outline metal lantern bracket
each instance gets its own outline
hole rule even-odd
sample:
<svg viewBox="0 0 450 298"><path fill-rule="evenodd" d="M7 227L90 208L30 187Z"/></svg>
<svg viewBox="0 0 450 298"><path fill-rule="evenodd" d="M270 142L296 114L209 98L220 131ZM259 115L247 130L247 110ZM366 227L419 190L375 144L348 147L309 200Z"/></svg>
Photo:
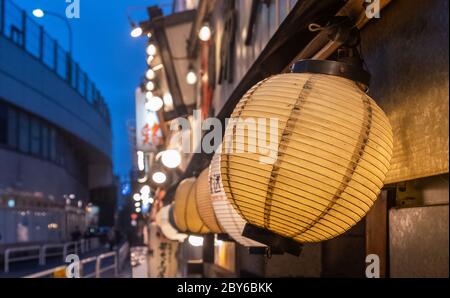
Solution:
<svg viewBox="0 0 450 298"><path fill-rule="evenodd" d="M284 251L281 249L273 247L249 247L248 250L249 254L252 255L263 255L267 256L276 255L280 255L284 254Z"/></svg>
<svg viewBox="0 0 450 298"><path fill-rule="evenodd" d="M299 256L301 253L303 245L289 238L284 237L267 230L261 228L251 224L247 223L244 228L242 235L243 236L251 239L266 245L270 247L270 251L274 254L280 254L281 252L285 252L297 256Z"/></svg>
<svg viewBox="0 0 450 298"><path fill-rule="evenodd" d="M337 51L336 61L332 60L323 60L309 59L301 60L294 64L291 69L293 73L311 73L332 75L342 77L356 82L362 85L362 89L367 90L370 83L371 75L364 67L364 62L361 58L357 47L360 46L361 39L359 30L355 25L352 19L346 16L336 16L328 23L323 27L314 23L309 26L310 31L325 31L329 40L341 44Z"/></svg>
<svg viewBox="0 0 450 298"><path fill-rule="evenodd" d="M225 233L220 233L218 234L217 235L217 240L219 240L229 242L234 242L236 241L227 234Z"/></svg>

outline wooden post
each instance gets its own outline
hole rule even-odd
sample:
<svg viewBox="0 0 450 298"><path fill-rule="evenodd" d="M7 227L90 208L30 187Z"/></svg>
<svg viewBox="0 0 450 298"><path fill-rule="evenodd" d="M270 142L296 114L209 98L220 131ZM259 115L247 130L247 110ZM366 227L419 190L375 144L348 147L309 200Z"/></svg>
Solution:
<svg viewBox="0 0 450 298"><path fill-rule="evenodd" d="M389 277L389 221L388 221L390 202L389 196L390 192L389 190L383 190L366 216L366 256L370 254L377 254L380 260L380 277Z"/></svg>

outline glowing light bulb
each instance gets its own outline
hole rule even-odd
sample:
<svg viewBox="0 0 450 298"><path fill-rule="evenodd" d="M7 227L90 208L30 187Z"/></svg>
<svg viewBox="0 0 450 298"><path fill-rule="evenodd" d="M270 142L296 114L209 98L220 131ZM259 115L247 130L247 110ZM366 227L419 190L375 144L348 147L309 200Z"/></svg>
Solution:
<svg viewBox="0 0 450 298"><path fill-rule="evenodd" d="M139 171L143 171L145 167L144 156L144 152L140 151L137 151L138 160L137 161Z"/></svg>
<svg viewBox="0 0 450 298"><path fill-rule="evenodd" d="M163 106L163 100L159 97L155 97L155 96L153 97L145 103L145 108L150 111L152 112L156 112L160 110Z"/></svg>
<svg viewBox="0 0 450 298"><path fill-rule="evenodd" d="M41 9L34 9L32 12L32 13L35 17L40 18L44 17L44 15L45 15L43 10Z"/></svg>
<svg viewBox="0 0 450 298"><path fill-rule="evenodd" d="M197 247L202 246L203 244L203 237L195 236L192 235L188 237L188 241L192 246Z"/></svg>
<svg viewBox="0 0 450 298"><path fill-rule="evenodd" d="M154 71L152 69L148 69L150 70L147 70L146 74L146 78L149 80L153 80L154 79L156 75Z"/></svg>
<svg viewBox="0 0 450 298"><path fill-rule="evenodd" d="M173 99L170 93L166 93L165 95L164 93L163 99L165 107L166 108L169 110L172 110L173 108Z"/></svg>
<svg viewBox="0 0 450 298"><path fill-rule="evenodd" d="M142 28L138 27L136 27L131 31L130 35L134 38L140 37L141 36L143 32Z"/></svg>
<svg viewBox="0 0 450 298"><path fill-rule="evenodd" d="M211 30L208 24L204 24L206 25L203 25L199 32L199 39L203 41L207 41L210 40L211 36Z"/></svg>
<svg viewBox="0 0 450 298"><path fill-rule="evenodd" d="M181 163L181 154L176 150L171 149L162 152L161 160L164 166L168 167L169 168L174 168L178 167Z"/></svg>
<svg viewBox="0 0 450 298"><path fill-rule="evenodd" d="M155 85L152 81L148 81L146 85L147 92L148 91L153 91L155 89Z"/></svg>
<svg viewBox="0 0 450 298"><path fill-rule="evenodd" d="M149 186L147 185L143 185L140 191L140 193L143 195L148 195L150 192L151 191Z"/></svg>
<svg viewBox="0 0 450 298"><path fill-rule="evenodd" d="M159 172L155 172L152 176L153 181L158 184L162 184L163 183L167 180L167 176L163 172L157 171Z"/></svg>
<svg viewBox="0 0 450 298"><path fill-rule="evenodd" d="M197 77L196 73L192 70L189 70L189 71L186 76L186 80L189 85L194 85L197 81Z"/></svg>
<svg viewBox="0 0 450 298"><path fill-rule="evenodd" d="M147 48L147 54L150 56L155 56L157 52L156 46L153 44L149 44L149 46Z"/></svg>

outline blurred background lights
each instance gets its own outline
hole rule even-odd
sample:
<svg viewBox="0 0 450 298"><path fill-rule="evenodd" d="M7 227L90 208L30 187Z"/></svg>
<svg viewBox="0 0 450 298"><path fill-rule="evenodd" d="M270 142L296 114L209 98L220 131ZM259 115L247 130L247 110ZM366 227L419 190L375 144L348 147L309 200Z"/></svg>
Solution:
<svg viewBox="0 0 450 298"><path fill-rule="evenodd" d="M160 70L164 68L163 64L159 64L155 66L152 68L154 71L156 71Z"/></svg>
<svg viewBox="0 0 450 298"><path fill-rule="evenodd" d="M138 160L137 161L139 171L143 171L145 169L144 156L144 152L140 151L137 151Z"/></svg>
<svg viewBox="0 0 450 298"><path fill-rule="evenodd" d="M148 91L153 91L155 89L155 85L152 81L148 81L146 85L147 92Z"/></svg>
<svg viewBox="0 0 450 298"><path fill-rule="evenodd" d="M140 194L137 194L137 193L133 195L133 200L136 201L140 201L141 199L141 198Z"/></svg>
<svg viewBox="0 0 450 298"><path fill-rule="evenodd" d="M164 166L168 167L169 168L174 168L178 167L181 163L181 157L180 153L177 150L171 149L167 150L162 152L161 160Z"/></svg>
<svg viewBox="0 0 450 298"><path fill-rule="evenodd" d="M143 185L140 191L140 193L143 195L147 195L149 194L151 190L149 186L147 185Z"/></svg>
<svg viewBox="0 0 450 298"><path fill-rule="evenodd" d="M208 24L204 24L200 30L199 32L199 36L200 40L205 41L209 41L211 37L211 30Z"/></svg>
<svg viewBox="0 0 450 298"><path fill-rule="evenodd" d="M44 15L45 15L43 10L41 9L34 9L32 12L32 13L35 17L40 18L44 17Z"/></svg>
<svg viewBox="0 0 450 298"><path fill-rule="evenodd" d="M145 109L149 111L156 112L160 110L163 106L164 105L163 100L159 97L155 96L153 97L145 103Z"/></svg>
<svg viewBox="0 0 450 298"><path fill-rule="evenodd" d="M132 30L130 34L133 38L136 38L141 36L143 32L142 28L138 27L136 27L133 29Z"/></svg>
<svg viewBox="0 0 450 298"><path fill-rule="evenodd" d="M165 93L163 97L163 101L165 106L166 107L170 110L173 109L173 99L170 93Z"/></svg>
<svg viewBox="0 0 450 298"><path fill-rule="evenodd" d="M203 245L203 237L201 237L192 235L188 237L188 240L189 244L195 247L198 247Z"/></svg>
<svg viewBox="0 0 450 298"><path fill-rule="evenodd" d="M189 85L193 85L196 84L197 80L197 76L195 72L193 70L189 70L186 76L186 80Z"/></svg>
<svg viewBox="0 0 450 298"><path fill-rule="evenodd" d="M149 44L149 46L147 48L147 54L150 56L155 56L157 51L156 48L157 47L153 44Z"/></svg>
<svg viewBox="0 0 450 298"><path fill-rule="evenodd" d="M15 206L15 200L13 199L9 199L7 203L8 207L10 208L14 208Z"/></svg>
<svg viewBox="0 0 450 298"><path fill-rule="evenodd" d="M158 184L161 184L165 182L167 178L166 176L167 175L162 172L158 171L159 172L155 172L152 176L153 181Z"/></svg>
<svg viewBox="0 0 450 298"><path fill-rule="evenodd" d="M155 77L155 73L153 69L148 69L146 73L146 78L149 80L153 80Z"/></svg>

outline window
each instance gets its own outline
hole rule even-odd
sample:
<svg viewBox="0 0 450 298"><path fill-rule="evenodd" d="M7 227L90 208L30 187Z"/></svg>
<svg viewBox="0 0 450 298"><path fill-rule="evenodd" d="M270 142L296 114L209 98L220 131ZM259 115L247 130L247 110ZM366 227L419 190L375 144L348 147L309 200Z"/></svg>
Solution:
<svg viewBox="0 0 450 298"><path fill-rule="evenodd" d="M21 152L28 153L29 151L29 143L30 130L29 119L28 115L24 113L20 113L19 118L19 149Z"/></svg>
<svg viewBox="0 0 450 298"><path fill-rule="evenodd" d="M57 156L57 163L64 166L66 165L66 161L65 157L66 151L66 146L65 141L60 133L57 133Z"/></svg>
<svg viewBox="0 0 450 298"><path fill-rule="evenodd" d="M7 142L8 131L7 127L8 129L7 123L8 125L8 118L7 120L8 113L7 106L3 104L0 103L0 144L6 144Z"/></svg>
<svg viewBox="0 0 450 298"><path fill-rule="evenodd" d="M31 153L36 156L41 156L41 124L39 120L35 118L31 118L31 131L30 129L31 137L30 139L31 143L30 149L31 147Z"/></svg>
<svg viewBox="0 0 450 298"><path fill-rule="evenodd" d="M49 142L50 144L49 137L49 130L48 126L44 125L43 124L41 132L42 148L41 146L42 152L42 157L45 159L49 159L50 157L50 151Z"/></svg>
<svg viewBox="0 0 450 298"><path fill-rule="evenodd" d="M12 148L17 148L18 142L18 122L17 117L18 119L18 114L16 110L10 107L8 110L8 146Z"/></svg>
<svg viewBox="0 0 450 298"><path fill-rule="evenodd" d="M55 129L51 128L50 130L49 139L49 145L50 159L54 162L56 162L56 133Z"/></svg>
<svg viewBox="0 0 450 298"><path fill-rule="evenodd" d="M6 147L50 161L66 168L66 171L79 181L85 184L87 183L87 162L72 145L70 138L67 134L37 117L24 112L5 102L0 102L0 146Z"/></svg>

